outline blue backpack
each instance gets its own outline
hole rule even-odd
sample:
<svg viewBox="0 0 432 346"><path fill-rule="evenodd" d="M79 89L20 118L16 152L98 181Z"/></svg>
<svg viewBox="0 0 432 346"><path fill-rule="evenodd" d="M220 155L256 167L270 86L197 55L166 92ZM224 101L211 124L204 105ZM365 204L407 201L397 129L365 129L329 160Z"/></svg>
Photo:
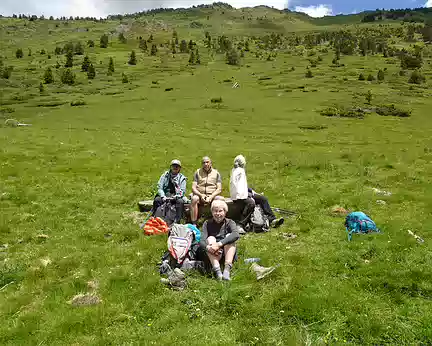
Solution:
<svg viewBox="0 0 432 346"><path fill-rule="evenodd" d="M361 233L380 232L375 223L369 216L362 212L352 212L346 217L345 224L346 230L348 234L348 240L351 241L353 233Z"/></svg>

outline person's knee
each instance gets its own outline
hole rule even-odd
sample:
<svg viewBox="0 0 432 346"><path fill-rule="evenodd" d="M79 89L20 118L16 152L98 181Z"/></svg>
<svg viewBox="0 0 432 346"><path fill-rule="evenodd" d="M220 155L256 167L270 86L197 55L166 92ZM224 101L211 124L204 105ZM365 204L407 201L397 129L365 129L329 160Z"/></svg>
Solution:
<svg viewBox="0 0 432 346"><path fill-rule="evenodd" d="M219 196L215 196L214 200L220 200L225 201L225 198L223 196L217 195Z"/></svg>
<svg viewBox="0 0 432 346"><path fill-rule="evenodd" d="M216 238L212 236L209 236L206 241L208 245L216 243Z"/></svg>
<svg viewBox="0 0 432 346"><path fill-rule="evenodd" d="M191 201L192 205L194 205L194 206L198 204L200 200L199 196L195 195L193 195Z"/></svg>

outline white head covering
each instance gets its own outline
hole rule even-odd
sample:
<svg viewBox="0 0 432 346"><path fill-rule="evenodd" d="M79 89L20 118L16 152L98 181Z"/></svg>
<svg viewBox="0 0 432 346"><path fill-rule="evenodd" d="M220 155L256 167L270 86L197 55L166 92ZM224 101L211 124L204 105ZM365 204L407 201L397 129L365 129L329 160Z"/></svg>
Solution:
<svg viewBox="0 0 432 346"><path fill-rule="evenodd" d="M235 157L234 162L234 166L235 168L240 167L244 168L246 164L246 160L244 156L243 155L239 155Z"/></svg>

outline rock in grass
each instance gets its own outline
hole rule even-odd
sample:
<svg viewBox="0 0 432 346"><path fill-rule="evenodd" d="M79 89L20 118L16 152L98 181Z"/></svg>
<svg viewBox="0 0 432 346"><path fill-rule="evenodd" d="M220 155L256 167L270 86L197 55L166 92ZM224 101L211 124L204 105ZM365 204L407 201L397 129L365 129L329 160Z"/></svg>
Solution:
<svg viewBox="0 0 432 346"><path fill-rule="evenodd" d="M75 296L68 302L73 306L77 307L84 306L89 306L96 305L102 302L101 301L101 300L97 295L93 294L79 294Z"/></svg>
<svg viewBox="0 0 432 346"><path fill-rule="evenodd" d="M53 262L48 258L43 258L45 259L41 259L40 261L43 266L46 267Z"/></svg>

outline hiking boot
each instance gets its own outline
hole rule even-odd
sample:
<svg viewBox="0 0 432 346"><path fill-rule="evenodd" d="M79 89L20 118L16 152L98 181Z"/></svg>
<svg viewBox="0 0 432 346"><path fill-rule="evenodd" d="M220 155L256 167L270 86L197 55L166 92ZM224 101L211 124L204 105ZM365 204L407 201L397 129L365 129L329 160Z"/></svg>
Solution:
<svg viewBox="0 0 432 346"><path fill-rule="evenodd" d="M271 222L271 227L276 228L280 227L284 222L284 218L282 216L281 218L275 219Z"/></svg>
<svg viewBox="0 0 432 346"><path fill-rule="evenodd" d="M262 279L267 276L275 270L277 266L268 267L264 267L257 264L258 263L253 263L250 268L251 271L255 272L257 279L258 280Z"/></svg>

